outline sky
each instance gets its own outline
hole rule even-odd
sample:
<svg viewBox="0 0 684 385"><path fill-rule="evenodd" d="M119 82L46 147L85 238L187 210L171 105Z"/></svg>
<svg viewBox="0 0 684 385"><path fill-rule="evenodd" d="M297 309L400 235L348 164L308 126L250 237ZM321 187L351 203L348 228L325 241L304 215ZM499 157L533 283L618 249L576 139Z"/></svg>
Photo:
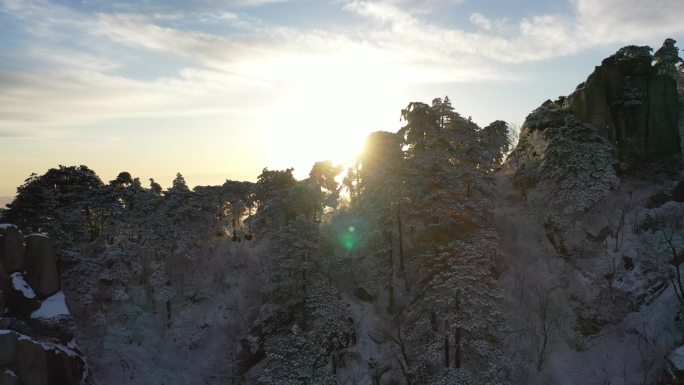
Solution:
<svg viewBox="0 0 684 385"><path fill-rule="evenodd" d="M73 0L0 0L0 196L11 196L32 172L41 174L58 165L88 165L106 182L126 170L146 184L151 177L166 187L179 171L191 186L223 183L226 179L254 181L263 168L276 169L294 167L297 178L305 178L314 162L329 159L338 162L352 158L368 133L379 130L395 131L401 127L400 110L413 101L431 102L433 98L448 95L456 111L483 126L499 118L519 127L527 114L546 100L569 94L605 58L627 44L649 45L657 49L668 36L684 43L684 1L678 0L476 0L139 0L135 1Z"/></svg>

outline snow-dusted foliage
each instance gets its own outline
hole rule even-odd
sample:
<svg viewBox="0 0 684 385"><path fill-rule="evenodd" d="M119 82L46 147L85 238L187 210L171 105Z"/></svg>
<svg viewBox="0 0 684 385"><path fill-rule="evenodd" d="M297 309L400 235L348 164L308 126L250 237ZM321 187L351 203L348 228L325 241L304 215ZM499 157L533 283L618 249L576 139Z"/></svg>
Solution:
<svg viewBox="0 0 684 385"><path fill-rule="evenodd" d="M265 337L266 360L258 380L259 384L282 384L286 383L299 384L338 384L335 373L347 346L350 344L351 325L335 292L327 283L321 281L314 283L305 306L307 322L296 322L289 324L289 327L277 332L271 333Z"/></svg>
<svg viewBox="0 0 684 385"><path fill-rule="evenodd" d="M550 127L543 131L549 142L544 159L539 166L539 171L540 178L548 178L555 183L550 203L563 206L566 212L580 211L585 210L602 198L619 183L614 166L617 161L613 148L591 125L583 124L569 115L563 127Z"/></svg>
<svg viewBox="0 0 684 385"><path fill-rule="evenodd" d="M509 369L501 341L506 324L499 310L500 294L494 276L494 258L497 240L496 234L486 230L491 216L491 185L487 174L500 159L506 149L507 127L504 122L495 122L485 131L453 111L448 100L436 99L431 106L421 103L412 103L402 112L407 125L397 134L381 132L371 134L356 169L347 178L348 188L353 191L350 209L345 215L347 223L354 223L354 218L363 218L370 226L349 253L360 255L361 273L353 276L364 287L355 289L355 296L369 298L368 290L378 299L383 325L377 332L386 337L372 340L380 346L388 345L394 359L369 357L369 375L373 382L385 379L410 384L471 383L503 384L507 382Z"/></svg>
<svg viewBox="0 0 684 385"><path fill-rule="evenodd" d="M417 383L438 383L445 374L443 367L462 369L474 383L487 384L501 384L506 382L509 366L501 344L502 336L506 329L506 324L499 308L500 294L492 272L494 267L492 258L496 245L496 234L486 231L478 232L463 240L456 240L443 246L439 246L437 250L419 255L417 259L425 276L419 286L418 296L406 314L411 321L407 331L407 339L415 349L410 349L418 378L433 379L425 382L417 379Z"/></svg>
<svg viewBox="0 0 684 385"><path fill-rule="evenodd" d="M541 199L556 207L560 207L567 214L586 210L618 186L619 180L615 172L617 161L614 147L590 125L581 122L572 116L557 110L540 107L528 116L519 145L509 158L510 164L515 170L517 183L525 196L532 193L532 189L536 188Z"/></svg>
<svg viewBox="0 0 684 385"><path fill-rule="evenodd" d="M272 257L270 263L269 283L265 287L265 302L254 325L264 332L264 348L266 355L258 382L262 384L304 383L309 384L336 384L335 370L340 363L340 358L350 341L351 325L335 290L323 274L320 263L326 256L321 249L321 239L317 223L301 218L292 221L275 234L272 241Z"/></svg>

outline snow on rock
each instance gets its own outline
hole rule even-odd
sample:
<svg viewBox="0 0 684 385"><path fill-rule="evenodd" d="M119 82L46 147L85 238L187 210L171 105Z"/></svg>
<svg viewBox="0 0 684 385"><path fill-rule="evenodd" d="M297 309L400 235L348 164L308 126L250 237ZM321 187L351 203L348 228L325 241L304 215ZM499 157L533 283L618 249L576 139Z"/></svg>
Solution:
<svg viewBox="0 0 684 385"><path fill-rule="evenodd" d="M32 233L27 236L37 236L47 238L48 238L50 237L46 234L48 233Z"/></svg>
<svg viewBox="0 0 684 385"><path fill-rule="evenodd" d="M684 371L684 346L680 346L680 347L674 350L668 357L669 360L672 364L675 369L679 371Z"/></svg>
<svg viewBox="0 0 684 385"><path fill-rule="evenodd" d="M13 228L17 228L17 226L12 224L6 223L0 223L0 229L4 229Z"/></svg>
<svg viewBox="0 0 684 385"><path fill-rule="evenodd" d="M17 385L21 384L20 380L18 376L14 370L7 368L3 369L5 370L0 370L0 384L5 385Z"/></svg>
<svg viewBox="0 0 684 385"><path fill-rule="evenodd" d="M55 294L43 300L39 309L35 311L31 314L31 318L40 318L45 319L54 318L60 316L71 315L66 305L65 297L63 292L60 291Z"/></svg>
<svg viewBox="0 0 684 385"><path fill-rule="evenodd" d="M26 281L21 273L17 272L11 274L12 281L14 289L21 292L25 298L32 299L37 297L34 291L31 287Z"/></svg>
<svg viewBox="0 0 684 385"><path fill-rule="evenodd" d="M73 385L86 383L89 375L88 365L83 356L59 343L35 337L31 337L16 331L3 331L3 338L1 347L10 347L2 352L5 353L3 365L8 369L12 370L19 382L8 382L6 374L0 371L0 384L54 384Z"/></svg>

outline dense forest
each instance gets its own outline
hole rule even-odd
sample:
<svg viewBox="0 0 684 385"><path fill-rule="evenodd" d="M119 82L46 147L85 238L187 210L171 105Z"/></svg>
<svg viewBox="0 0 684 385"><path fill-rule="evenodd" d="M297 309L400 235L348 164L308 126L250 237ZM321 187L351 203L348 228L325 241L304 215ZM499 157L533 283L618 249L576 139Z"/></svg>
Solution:
<svg viewBox="0 0 684 385"><path fill-rule="evenodd" d="M683 190L679 136L682 117L682 71L674 45L666 45L653 56L643 47L627 46L603 63L572 95L547 102L529 115L520 135L503 120L481 127L455 111L448 97L408 104L401 112L403 127L396 132L371 132L357 161L347 167L324 160L313 165L307 179L296 180L291 169L262 171L255 182L227 180L223 185L189 187L180 172L167 190L151 178L149 184L124 171L106 184L88 166L61 166L27 179L2 215L2 221L16 225L24 234L45 234L52 240L73 332L90 364L78 381L112 384L486 384L597 383L652 384L679 381L675 361L666 359L682 341L682 212ZM626 79L614 98L605 91L607 114L616 117L605 127L592 126L592 87L612 80L617 70ZM648 103L649 110L672 114L668 102L647 85L643 92L639 75L675 93L674 122L647 117L643 127L629 123ZM651 133L651 138L674 138L674 145L640 145L640 129ZM6 317L24 318L32 311L10 306ZM0 281L11 272L15 290L21 269L0 272ZM39 338L40 332L23 329L15 325L7 328ZM646 56L649 71L635 70ZM19 367L14 360L0 366ZM637 318L657 314L657 319Z"/></svg>
<svg viewBox="0 0 684 385"><path fill-rule="evenodd" d="M333 383L346 349L353 345L354 322L339 294L350 290L362 299L376 302L395 346L396 355L389 365L399 365L407 383L434 383L455 376L497 383L502 379L500 333L505 327L498 309L495 262L497 235L491 230L492 184L490 173L500 165L510 146L509 126L500 120L482 128L455 112L448 98L433 100L431 105L414 102L401 112L406 124L398 133L378 132L369 135L361 158L341 176L343 168L326 161L315 163L307 179L296 181L291 170L263 170L255 183L228 180L222 186L199 186L190 191L180 173L165 192L152 178L147 188L125 171L106 184L87 166L53 168L41 176L33 175L21 186L3 218L29 232L45 232L57 242L66 287L72 289L70 308L73 314L96 315L103 303L132 307L141 314L160 312L167 328L172 326L178 297L176 279L216 239L258 244L267 258L260 295L260 310L243 341L252 341L241 354L243 376L257 360L262 368L259 383Z"/></svg>

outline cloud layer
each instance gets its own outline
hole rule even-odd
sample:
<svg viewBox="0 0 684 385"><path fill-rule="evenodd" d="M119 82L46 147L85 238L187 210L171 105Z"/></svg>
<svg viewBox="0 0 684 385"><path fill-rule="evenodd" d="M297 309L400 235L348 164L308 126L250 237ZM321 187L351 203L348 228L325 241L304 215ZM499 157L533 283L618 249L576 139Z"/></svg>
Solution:
<svg viewBox="0 0 684 385"><path fill-rule="evenodd" d="M273 90L295 84L317 83L327 78L364 85L371 81L378 86L389 83L428 83L474 81L510 81L520 77L519 73L508 70L508 65L552 59L572 55L597 46L629 42L646 43L684 32L684 26L679 19L684 13L684 2L676 0L658 0L647 3L637 0L571 0L572 14L541 14L516 20L489 18L485 13L471 12L468 25L444 26L430 23L430 13L462 6L462 1L436 0L349 0L332 3L358 25L347 28L303 29L262 23L244 11L280 1L266 0L247 0L222 3L224 8L213 13L180 7L167 13L136 12L133 6L121 6L124 12L74 9L44 0L2 0L2 14L22 27L25 48L7 54L32 63L30 68L0 68L2 112L0 127L34 124L38 122L66 123L121 116L133 117L169 113L192 114L225 109L210 100L244 100L244 93L271 94ZM168 76L157 74L148 67L143 79L127 76L149 56L149 60L170 67ZM202 31L202 26L209 23L224 27L224 33Z"/></svg>

